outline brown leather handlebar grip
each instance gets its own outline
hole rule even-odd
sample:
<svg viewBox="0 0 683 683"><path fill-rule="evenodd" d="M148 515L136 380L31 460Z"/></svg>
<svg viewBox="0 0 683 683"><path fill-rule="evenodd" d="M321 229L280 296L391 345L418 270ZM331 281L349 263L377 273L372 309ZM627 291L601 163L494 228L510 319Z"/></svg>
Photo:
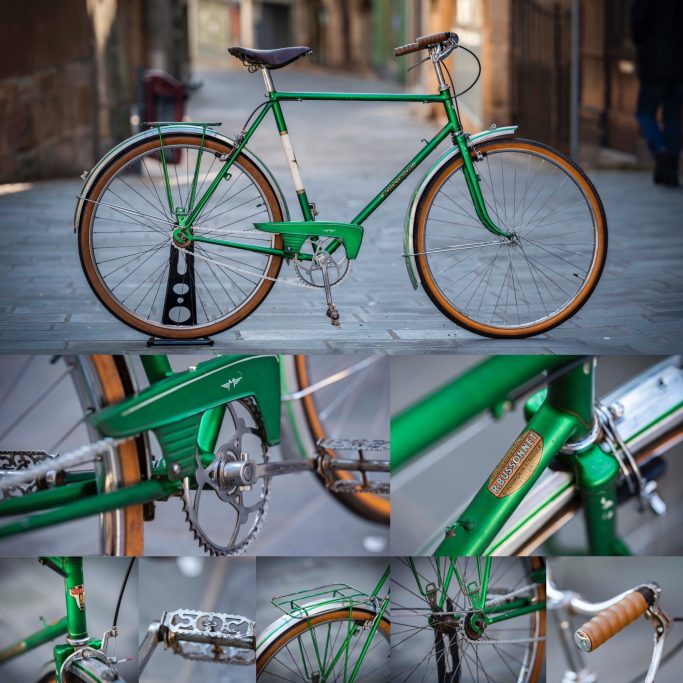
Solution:
<svg viewBox="0 0 683 683"><path fill-rule="evenodd" d="M394 56L401 56L415 52L423 49L414 42L412 43L397 47L394 50Z"/></svg>
<svg viewBox="0 0 683 683"><path fill-rule="evenodd" d="M440 32L437 33L419 37L416 39L415 43L419 48L423 48L428 46L437 44L445 41L451 37L451 32Z"/></svg>
<svg viewBox="0 0 683 683"><path fill-rule="evenodd" d="M653 602L654 596L650 590L644 589L631 592L617 603L598 614L578 629L575 633L575 641L579 649L588 652L595 650L620 631L643 615Z"/></svg>
<svg viewBox="0 0 683 683"><path fill-rule="evenodd" d="M401 56L415 52L433 45L453 39L458 43L458 35L452 32L440 32L434 34L418 37L415 42L400 46L394 49L394 56Z"/></svg>

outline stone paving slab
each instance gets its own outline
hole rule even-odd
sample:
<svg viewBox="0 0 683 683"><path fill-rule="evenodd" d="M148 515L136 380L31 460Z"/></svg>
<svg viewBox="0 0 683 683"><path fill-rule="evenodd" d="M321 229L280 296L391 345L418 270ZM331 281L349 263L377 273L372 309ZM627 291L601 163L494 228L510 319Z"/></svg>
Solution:
<svg viewBox="0 0 683 683"><path fill-rule="evenodd" d="M523 340L491 340L458 328L437 311L424 292L411 289L401 254L405 211L420 174L418 170L367 222L363 250L344 283L333 291L343 322L341 329L333 328L326 319L323 293L278 284L258 310L239 326L215 337L213 351L251 352L368 353L677 353L683 333L683 279L682 192L653 187L648 172L591 171L605 204L611 236L606 270L592 298L574 319L545 335ZM25 191L0 194L0 210L5 218L4 257L0 269L0 352L113 351L148 353L147 338L117 321L96 301L81 271L71 222L80 179L60 179L36 183ZM434 131L434 125L416 116L415 107L391 103L286 103L285 114L309 196L319 206L320 219L347 220L393 175ZM205 86L191 98L189 113L196 120L223 120L225 133L234 135L255 105L263 100L261 77L226 66L226 70L201 72ZM393 88L385 82L317 71L290 69L277 72L276 84L282 89L385 91ZM249 146L268 164L280 182L295 217L298 209L274 124L268 118ZM173 353L196 351L194 347L172 347ZM283 278L295 277L289 268L283 268Z"/></svg>

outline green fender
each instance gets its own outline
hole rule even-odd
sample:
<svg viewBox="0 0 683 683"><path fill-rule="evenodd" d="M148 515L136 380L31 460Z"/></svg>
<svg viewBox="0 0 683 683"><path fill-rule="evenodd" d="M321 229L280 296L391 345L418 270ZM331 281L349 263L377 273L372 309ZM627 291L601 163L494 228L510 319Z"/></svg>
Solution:
<svg viewBox="0 0 683 683"><path fill-rule="evenodd" d="M410 280L414 289L418 289L420 283L413 251L413 235L417 208L421 198L431 180L454 156L458 156L460 152L458 146L453 146L440 156L423 177L413 193L406 217L404 231L404 256ZM516 124L497 128L492 128L470 136L470 144L482 143L493 139L513 136L517 128Z"/></svg>

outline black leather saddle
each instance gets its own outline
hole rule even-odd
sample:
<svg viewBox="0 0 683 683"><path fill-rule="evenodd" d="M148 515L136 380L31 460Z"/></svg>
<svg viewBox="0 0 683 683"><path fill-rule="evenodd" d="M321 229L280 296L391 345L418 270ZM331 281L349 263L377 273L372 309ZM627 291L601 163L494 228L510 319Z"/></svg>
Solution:
<svg viewBox="0 0 683 683"><path fill-rule="evenodd" d="M274 69L281 68L295 61L301 57L312 54L311 48L303 46L289 47L267 50L259 50L240 47L235 46L228 48L229 53L250 67Z"/></svg>

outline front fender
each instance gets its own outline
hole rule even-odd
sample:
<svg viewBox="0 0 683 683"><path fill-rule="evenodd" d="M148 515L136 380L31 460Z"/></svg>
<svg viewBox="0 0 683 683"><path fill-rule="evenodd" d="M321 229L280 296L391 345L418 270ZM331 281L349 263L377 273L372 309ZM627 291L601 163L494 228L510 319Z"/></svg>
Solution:
<svg viewBox="0 0 683 683"><path fill-rule="evenodd" d="M159 135L157 128L151 128L135 135L125 140L113 148L103 156L87 174L84 184L80 192L73 219L74 231L78 228L85 203L85 199L101 174L108 165L117 158L125 154L138 144L145 142ZM282 211L284 220L289 220L288 207L283 194L276 180L262 161L255 154L244 148L240 155L245 157L260 171L264 174L273 187ZM163 125L162 130L163 134L179 134L202 135L203 127L189 122L169 125ZM204 138L234 146L234 140L212 129L206 129Z"/></svg>
<svg viewBox="0 0 683 683"><path fill-rule="evenodd" d="M434 176L454 157L460 155L460 150L456 145L447 150L432 166L423 177L413 193L406 217L404 229L404 257L410 280L414 289L418 289L420 283L413 251L413 237L416 213L420 200L427 186ZM492 139L513 136L517 128L516 124L515 125L489 129L470 136L470 143L474 144L486 142Z"/></svg>

